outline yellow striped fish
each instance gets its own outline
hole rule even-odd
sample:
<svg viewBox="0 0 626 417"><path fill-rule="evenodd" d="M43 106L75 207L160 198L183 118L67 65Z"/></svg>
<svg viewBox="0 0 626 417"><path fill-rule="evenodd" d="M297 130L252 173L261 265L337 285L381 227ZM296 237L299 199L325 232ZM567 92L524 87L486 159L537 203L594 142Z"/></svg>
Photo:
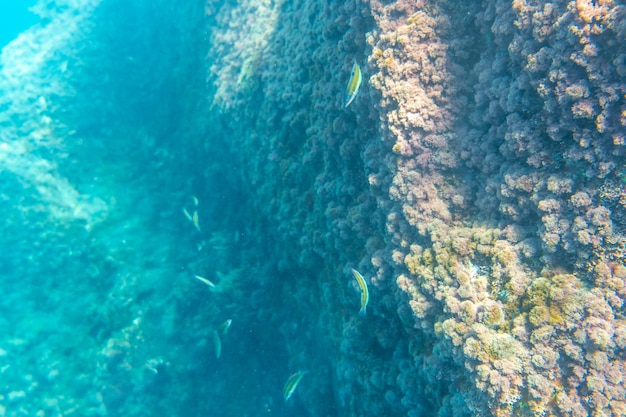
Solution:
<svg viewBox="0 0 626 417"><path fill-rule="evenodd" d="M287 380L285 384L283 389L283 393L285 401L286 401L291 397L298 385L303 376L308 372L305 371L298 371L290 376Z"/></svg>
<svg viewBox="0 0 626 417"><path fill-rule="evenodd" d="M352 268L352 272L361 290L361 307L359 311L359 315L364 316L366 313L366 309L369 299L369 293L367 285L362 275L356 270Z"/></svg>
<svg viewBox="0 0 626 417"><path fill-rule="evenodd" d="M359 90L362 80L362 76L360 67L355 60L353 65L349 82L347 86L346 93L344 101L344 108L348 107L352 102L355 98Z"/></svg>

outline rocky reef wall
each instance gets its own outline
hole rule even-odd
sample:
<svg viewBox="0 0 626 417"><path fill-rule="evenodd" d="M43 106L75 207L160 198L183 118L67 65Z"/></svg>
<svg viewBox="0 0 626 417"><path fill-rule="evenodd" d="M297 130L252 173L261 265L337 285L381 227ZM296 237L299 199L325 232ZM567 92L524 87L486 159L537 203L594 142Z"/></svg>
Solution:
<svg viewBox="0 0 626 417"><path fill-rule="evenodd" d="M311 374L310 387L332 383L341 412L363 415L623 415L625 324L624 212L626 203L624 153L624 7L614 2L516 2L377 1L340 4L301 1L260 3L243 1L209 11L217 16L211 39L208 79L211 84L216 123L220 123L257 212L268 220L280 255L275 261L295 304L310 306L308 323L326 331L331 373ZM352 285L349 268L361 270L371 282L371 307L366 318L357 317L357 294ZM342 97L353 60L361 64L366 79L354 104L342 109ZM290 358L310 351L284 326L280 329L289 341ZM301 397L309 406L315 401L312 392L303 387Z"/></svg>

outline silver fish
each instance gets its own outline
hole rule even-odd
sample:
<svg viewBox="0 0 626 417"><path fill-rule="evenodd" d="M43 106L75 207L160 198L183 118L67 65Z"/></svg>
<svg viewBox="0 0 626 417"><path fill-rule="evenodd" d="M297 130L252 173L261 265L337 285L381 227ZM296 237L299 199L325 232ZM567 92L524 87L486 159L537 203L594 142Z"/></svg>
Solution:
<svg viewBox="0 0 626 417"><path fill-rule="evenodd" d="M213 331L212 334L212 338L215 351L216 358L219 359L221 355L222 346L221 341L221 340L217 331Z"/></svg>
<svg viewBox="0 0 626 417"><path fill-rule="evenodd" d="M219 335L225 335L228 331L232 323L232 319L229 319L224 322L218 327L217 331Z"/></svg>
<svg viewBox="0 0 626 417"><path fill-rule="evenodd" d="M212 289L216 287L216 285L208 279L198 275L194 275L195 278L207 285Z"/></svg>

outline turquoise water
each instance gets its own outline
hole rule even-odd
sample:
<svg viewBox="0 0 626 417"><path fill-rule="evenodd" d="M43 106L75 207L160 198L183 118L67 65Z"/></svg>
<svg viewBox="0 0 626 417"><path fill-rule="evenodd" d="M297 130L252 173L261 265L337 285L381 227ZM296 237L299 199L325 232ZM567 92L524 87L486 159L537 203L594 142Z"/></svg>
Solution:
<svg viewBox="0 0 626 417"><path fill-rule="evenodd" d="M0 3L0 48L4 46L17 37L20 33L38 22L38 17L28 10L29 7L36 3L34 0L11 0Z"/></svg>
<svg viewBox="0 0 626 417"><path fill-rule="evenodd" d="M294 297L277 284L291 272L277 270L272 231L251 215L250 197L244 193L223 138L199 122L211 117L203 100L206 93L203 54L197 41L202 39L203 8L198 4L175 8L167 2L110 2L41 3L47 19L43 26L24 32L20 41L6 49L0 81L1 203L4 220L0 240L0 415L30 415L221 416L285 415L303 410L297 394L286 404L281 389L291 373L313 366L302 357L291 362L286 340L304 332L304 320L285 325L280 315L299 311ZM32 20L15 6L2 29L7 42L29 26ZM214 289L195 278L197 274L213 281ZM227 332L219 329L228 319L233 321ZM283 306L271 313L266 307L275 304Z"/></svg>

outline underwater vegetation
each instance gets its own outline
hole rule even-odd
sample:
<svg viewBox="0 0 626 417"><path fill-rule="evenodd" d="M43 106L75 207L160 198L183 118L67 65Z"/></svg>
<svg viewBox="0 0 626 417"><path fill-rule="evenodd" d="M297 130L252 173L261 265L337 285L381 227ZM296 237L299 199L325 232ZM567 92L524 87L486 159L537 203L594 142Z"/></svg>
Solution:
<svg viewBox="0 0 626 417"><path fill-rule="evenodd" d="M0 205L3 215L0 237L0 416L186 415L255 416L619 416L626 415L625 223L626 219L626 8L617 1L378 1L356 2L216 0L178 4L163 0L42 0L32 9L42 21L2 49L0 77Z"/></svg>

